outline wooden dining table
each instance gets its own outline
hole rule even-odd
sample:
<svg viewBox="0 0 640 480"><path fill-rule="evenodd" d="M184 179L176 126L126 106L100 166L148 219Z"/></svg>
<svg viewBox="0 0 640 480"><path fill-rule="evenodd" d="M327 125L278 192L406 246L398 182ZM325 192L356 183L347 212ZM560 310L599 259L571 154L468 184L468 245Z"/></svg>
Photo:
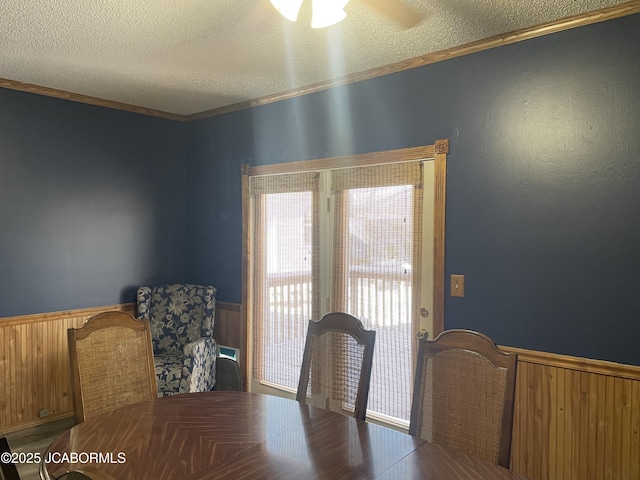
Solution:
<svg viewBox="0 0 640 480"><path fill-rule="evenodd" d="M89 419L65 432L45 452L40 468L42 480L55 480L71 470L102 472L106 477L119 480L282 479L362 479L525 480L522 476L490 463L394 430L280 397L242 392L221 391L168 396L124 407Z"/></svg>

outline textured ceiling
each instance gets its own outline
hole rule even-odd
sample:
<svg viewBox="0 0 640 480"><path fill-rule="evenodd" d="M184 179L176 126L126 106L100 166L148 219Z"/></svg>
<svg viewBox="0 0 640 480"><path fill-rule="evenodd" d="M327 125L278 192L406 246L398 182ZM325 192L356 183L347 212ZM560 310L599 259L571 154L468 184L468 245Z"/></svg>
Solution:
<svg viewBox="0 0 640 480"><path fill-rule="evenodd" d="M368 6L365 0L352 0L347 7L348 16L343 22L322 30L314 30L300 22L292 23L281 17L266 0L0 0L0 78L37 85L182 115L192 114L296 89L501 34L622 3L628 0L400 0L420 12L423 21L413 29L404 30Z"/></svg>

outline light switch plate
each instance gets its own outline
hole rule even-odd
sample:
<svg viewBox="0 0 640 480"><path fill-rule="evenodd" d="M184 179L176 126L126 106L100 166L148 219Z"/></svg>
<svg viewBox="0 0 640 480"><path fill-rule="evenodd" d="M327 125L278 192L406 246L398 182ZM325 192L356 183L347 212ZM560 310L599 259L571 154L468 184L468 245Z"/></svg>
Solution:
<svg viewBox="0 0 640 480"><path fill-rule="evenodd" d="M464 297L464 275L451 275L451 297Z"/></svg>

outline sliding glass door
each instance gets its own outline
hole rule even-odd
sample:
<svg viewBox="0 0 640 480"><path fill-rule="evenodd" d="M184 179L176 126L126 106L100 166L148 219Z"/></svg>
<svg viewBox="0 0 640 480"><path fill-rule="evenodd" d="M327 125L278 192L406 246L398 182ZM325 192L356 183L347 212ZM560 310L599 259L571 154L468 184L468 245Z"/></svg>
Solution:
<svg viewBox="0 0 640 480"><path fill-rule="evenodd" d="M252 340L252 390L258 391L265 386L291 392L296 390L303 353L307 324L310 319L318 320L328 311L343 311L358 317L367 329L376 330L377 335L368 408L370 417L406 425L409 419L415 348L415 332L421 328L432 329L428 323L432 300L431 284L433 248L432 241L433 209L432 194L433 170L433 161L413 161L382 165L251 177L251 228L250 255L253 278L251 282Z"/></svg>

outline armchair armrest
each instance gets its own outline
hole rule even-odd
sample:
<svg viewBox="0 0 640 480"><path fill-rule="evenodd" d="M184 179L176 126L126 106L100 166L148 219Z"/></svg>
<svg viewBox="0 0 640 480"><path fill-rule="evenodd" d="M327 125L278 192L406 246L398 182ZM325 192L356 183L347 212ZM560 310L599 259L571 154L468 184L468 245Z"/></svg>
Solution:
<svg viewBox="0 0 640 480"><path fill-rule="evenodd" d="M212 337L205 337L199 339L184 346L183 352L185 357L180 388L181 393L193 391L210 391L215 384L215 380L216 342Z"/></svg>

